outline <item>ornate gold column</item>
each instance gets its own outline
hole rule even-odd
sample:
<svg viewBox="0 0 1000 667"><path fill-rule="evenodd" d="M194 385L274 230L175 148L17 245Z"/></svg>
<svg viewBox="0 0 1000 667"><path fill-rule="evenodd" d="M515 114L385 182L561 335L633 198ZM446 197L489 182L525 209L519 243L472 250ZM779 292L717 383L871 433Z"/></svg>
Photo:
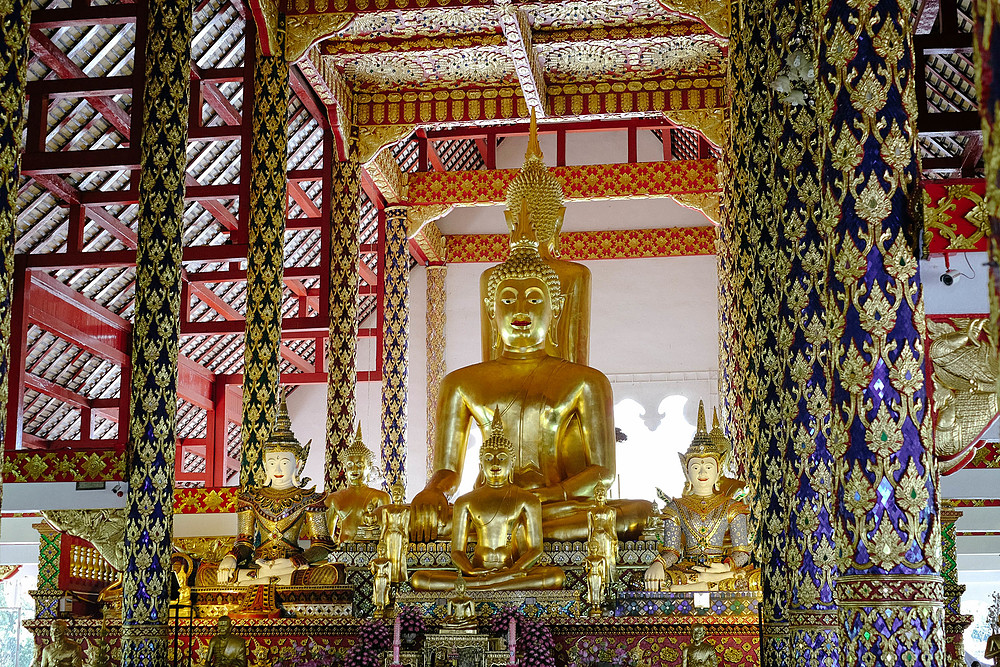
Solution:
<svg viewBox="0 0 1000 667"><path fill-rule="evenodd" d="M983 143L986 189L986 204L990 222L988 241L988 248L990 263L990 327L995 337L1000 331L1000 121L1000 82L991 64L1000 61L1000 15L994 0L974 0L975 21L974 31L977 99L981 102L979 106Z"/></svg>
<svg viewBox="0 0 1000 667"><path fill-rule="evenodd" d="M20 176L20 157L25 124L24 114L27 68L27 37L30 18L30 3L26 0L0 0L0 70L4 95L0 96L0 434L6 434L6 423L10 359L10 329L13 288L14 239L16 220L16 206ZM3 462L3 447L0 447L0 470ZM0 504L2 504L2 479L0 479Z"/></svg>
<svg viewBox="0 0 1000 667"><path fill-rule="evenodd" d="M427 404L426 412L427 438L426 470L429 478L434 468L434 451L436 436L437 407L441 383L447 371L445 357L446 336L445 332L447 296L446 287L447 265L430 265L426 271L426 358Z"/></svg>
<svg viewBox="0 0 1000 667"><path fill-rule="evenodd" d="M359 163L357 128L353 128L348 141L348 159L334 164L332 201L329 313L330 325L327 359L328 380L327 417L327 435L325 465L325 480L327 492L343 486L344 480L339 470L339 455L351 445L356 407L357 298L358 294L360 168Z"/></svg>
<svg viewBox="0 0 1000 667"><path fill-rule="evenodd" d="M276 32L277 46L271 55L265 55L258 43L254 69L252 116L250 211L248 234L247 283L247 303L243 395L242 448L240 483L243 488L260 485L265 481L262 449L269 436L278 403L283 290L283 260L285 225L287 210L287 118L289 87L289 71L283 48L284 28Z"/></svg>
<svg viewBox="0 0 1000 667"><path fill-rule="evenodd" d="M186 154L188 124L192 10L192 0L151 0L148 6L148 38L145 56L144 122L140 144L142 166L139 193L135 311L133 319L131 409L127 450L126 554L121 666L165 667L168 663L166 626L170 589L170 569L176 441L177 376Z"/></svg>
<svg viewBox="0 0 1000 667"><path fill-rule="evenodd" d="M384 301L383 318L382 409L382 442L381 455L386 484L390 487L395 484L405 484L406 474L407 391L408 365L409 313L409 279L410 257L408 246L408 232L407 207L403 205L391 205L385 209L385 254L383 268Z"/></svg>
<svg viewBox="0 0 1000 667"><path fill-rule="evenodd" d="M835 593L840 615L842 664L896 667L946 665L937 468L933 454L924 367L925 318L918 261L921 194L916 122L916 76L912 48L910 3L905 0L861 4L850 0L823 0L819 7L819 111L824 153L823 205L831 244L829 321L833 370L829 449L836 463L838 575Z"/></svg>

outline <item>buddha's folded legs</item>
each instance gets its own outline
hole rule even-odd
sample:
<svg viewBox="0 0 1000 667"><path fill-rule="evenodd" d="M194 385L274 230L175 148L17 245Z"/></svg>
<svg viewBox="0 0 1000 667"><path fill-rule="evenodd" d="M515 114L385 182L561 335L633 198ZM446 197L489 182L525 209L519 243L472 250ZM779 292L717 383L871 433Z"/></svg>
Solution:
<svg viewBox="0 0 1000 667"><path fill-rule="evenodd" d="M545 539L558 541L585 540L589 538L588 519L588 511L594 507L592 503L581 501L567 501L542 504L542 531ZM616 531L620 539L634 539L639 537L653 511L653 503L643 500L611 500L606 504L616 510Z"/></svg>
<svg viewBox="0 0 1000 667"><path fill-rule="evenodd" d="M557 567L535 567L521 574L509 571L501 571L480 576L465 576L464 581L468 589L477 590L562 589L565 576L564 572ZM416 590L431 591L452 590L458 577L458 572L449 570L418 570L410 579L411 586Z"/></svg>

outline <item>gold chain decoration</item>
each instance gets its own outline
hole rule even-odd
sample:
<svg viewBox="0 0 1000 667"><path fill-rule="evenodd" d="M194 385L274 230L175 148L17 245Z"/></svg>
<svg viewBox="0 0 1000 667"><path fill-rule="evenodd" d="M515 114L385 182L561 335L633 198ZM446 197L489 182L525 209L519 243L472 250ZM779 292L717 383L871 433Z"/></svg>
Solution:
<svg viewBox="0 0 1000 667"><path fill-rule="evenodd" d="M382 412L382 444L381 453L386 485L405 484L408 356L409 316L409 278L410 258L407 233L408 225L406 206L392 206L385 209L385 235L383 333Z"/></svg>
<svg viewBox="0 0 1000 667"><path fill-rule="evenodd" d="M0 368L0 441L5 441L10 361L10 340L11 310L13 295L14 245L18 189L20 178L20 158L25 122L24 112L27 70L27 36L30 19L30 3L26 0L0 0L0 54L0 71L3 77L1 85L4 93L0 98L0 272ZM0 465L3 461L5 446L0 448ZM0 498L2 498L2 479L0 479Z"/></svg>
<svg viewBox="0 0 1000 667"><path fill-rule="evenodd" d="M426 417L427 431L427 449L426 462L428 479L434 469L434 456L436 437L437 407L441 384L446 373L445 351L446 337L445 331L446 319L446 288L447 266L427 266L426 277L426 361L427 395Z"/></svg>
<svg viewBox="0 0 1000 667"><path fill-rule="evenodd" d="M937 471L932 450L924 367L925 324L916 239L920 217L919 166L916 126L916 76L910 29L910 4L902 1L875 4L850 0L823 0L818 9L823 22L820 37L820 126L830 130L824 134L824 224L832 240L830 323L834 377L829 447L836 460L834 476L839 488L837 543L841 551L836 595L839 608L842 658L846 663L898 667L936 664L935 656L944 656L940 529L937 511Z"/></svg>
<svg viewBox="0 0 1000 667"><path fill-rule="evenodd" d="M244 362L242 445L240 484L243 489L265 483L263 447L269 436L278 403L282 310L285 219L287 206L287 122L289 71L280 43L285 33L279 24L277 55L264 55L258 43L254 69L252 119L251 179L247 269L247 305Z"/></svg>
<svg viewBox="0 0 1000 667"><path fill-rule="evenodd" d="M358 273L359 249L359 209L360 173L357 132L355 127L348 138L348 160L334 163L332 194L330 280L329 308L330 326L327 356L328 384L327 411L327 437L325 463L325 482L327 491L343 488L345 481L339 467L339 455L351 445L356 406L355 394L356 376Z"/></svg>
<svg viewBox="0 0 1000 667"><path fill-rule="evenodd" d="M168 664L166 619L168 610L176 440L177 376L182 243L190 81L192 0L152 0L148 6L148 39L145 51L144 123L142 127L135 307L132 342L132 381L127 463L126 544L127 561L124 573L122 667L164 667Z"/></svg>

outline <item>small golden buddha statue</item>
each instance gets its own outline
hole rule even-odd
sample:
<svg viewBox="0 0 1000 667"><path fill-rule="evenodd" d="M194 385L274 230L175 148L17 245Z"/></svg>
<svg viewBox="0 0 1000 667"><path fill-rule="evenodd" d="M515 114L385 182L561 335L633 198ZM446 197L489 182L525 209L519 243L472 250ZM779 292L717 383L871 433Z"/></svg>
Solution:
<svg viewBox="0 0 1000 667"><path fill-rule="evenodd" d="M405 504L405 487L401 484L394 484L390 489L392 503L379 508L381 528L380 542L385 544L386 550L386 555L392 563L392 582L404 582L408 578L407 559L409 544L410 507Z"/></svg>
<svg viewBox="0 0 1000 667"><path fill-rule="evenodd" d="M475 590L556 589L563 587L564 573L559 567L543 567L534 565L542 553L541 503L536 495L517 486L511 480L513 469L513 445L506 437L498 408L495 413L492 428L480 451L480 472L486 484L458 498L454 506L451 557L459 572L420 570L411 576L411 585L418 590L448 590L455 586L458 579L463 578L463 585ZM470 523L478 537L471 560L467 554Z"/></svg>
<svg viewBox="0 0 1000 667"><path fill-rule="evenodd" d="M83 661L83 651L80 644L66 638L67 624L64 619L55 619L50 626L50 643L42 648L38 667L82 667Z"/></svg>
<svg viewBox="0 0 1000 667"><path fill-rule="evenodd" d="M306 489L299 476L307 458L309 443L304 448L292 433L285 400L282 396L272 433L264 447L265 486L240 492L237 501L238 535L233 548L218 565L217 580L220 585L247 586L275 583L282 585L326 585L338 583L339 570L335 564L326 563L333 546L327 527L323 496L312 488ZM304 550L299 546L299 538L310 539L311 546Z"/></svg>
<svg viewBox="0 0 1000 667"><path fill-rule="evenodd" d="M380 617L384 614L384 610L389 604L390 583L393 563L387 556L385 542L380 540L377 549L377 555L369 563L369 569L373 576L373 589L372 600L375 611L375 615Z"/></svg>
<svg viewBox="0 0 1000 667"><path fill-rule="evenodd" d="M247 667L248 663L246 640L232 632L232 622L228 615L222 615L217 622L217 631L209 643L204 663L205 667Z"/></svg>
<svg viewBox="0 0 1000 667"><path fill-rule="evenodd" d="M720 466L723 454L706 431L704 405L700 404L697 431L686 453L680 456L687 481L681 498L669 499L662 515L664 522L664 544L657 557L644 574L647 590L693 591L724 590L747 590L754 583L759 586L759 571L749 566L751 548L747 521L749 510L743 503L720 492ZM732 542L728 548L725 544L727 534Z"/></svg>
<svg viewBox="0 0 1000 667"><path fill-rule="evenodd" d="M602 545L594 541L587 541L587 557L584 562L584 567L587 574L587 601L591 607L591 615L600 615L607 585L610 579L607 557L603 552Z"/></svg>
<svg viewBox="0 0 1000 667"><path fill-rule="evenodd" d="M608 581L616 580L619 543L616 532L616 511L606 503L607 488L602 483L598 483L595 488L594 507L588 513L588 542L598 546L601 556L605 559L607 568L606 575Z"/></svg>
<svg viewBox="0 0 1000 667"><path fill-rule="evenodd" d="M435 469L426 486L413 500L410 528L411 539L420 543L437 539L440 526L447 526L448 496L454 494L459 485L471 427L474 423L490 424L496 416L490 411L497 405L504 429L513 443L513 484L534 494L542 503L542 531L546 540L585 540L588 535L588 516L597 483L607 486L615 479L615 440L612 391L607 377L598 370L550 355L546 342L564 305L558 274L538 255L538 243L528 219L527 205L524 201L513 235L512 255L490 275L488 291L490 315L503 344L500 357L453 371L444 378L439 394L434 465ZM640 534L653 506L647 501L618 500L608 503L616 512L616 534L632 539Z"/></svg>
<svg viewBox="0 0 1000 667"><path fill-rule="evenodd" d="M176 600L170 603L170 613L178 617L191 617L193 612L190 582L190 575L194 567L193 559L189 555L182 553L176 553L171 556L171 569L178 586L178 595Z"/></svg>
<svg viewBox="0 0 1000 667"><path fill-rule="evenodd" d="M362 540L370 540L379 539L376 508L390 503L390 495L384 491L367 486L374 455L362 440L361 426L359 422L354 442L341 456L342 466L348 487L331 493L326 497L327 513L327 523L336 542L340 544Z"/></svg>
<svg viewBox="0 0 1000 667"><path fill-rule="evenodd" d="M691 627L691 644L684 647L682 654L682 667L719 667L719 660L715 647L706 641L706 626L698 624Z"/></svg>
<svg viewBox="0 0 1000 667"><path fill-rule="evenodd" d="M467 595L467 589L465 580L460 571L454 580L452 589L446 605L446 617L443 625L447 629L469 629L478 627L477 615L475 601Z"/></svg>
<svg viewBox="0 0 1000 667"><path fill-rule="evenodd" d="M565 212L563 188L558 179L546 168L538 141L535 114L532 110L529 141L522 169L507 187L505 215L509 229L513 232L523 203L527 205L529 221L539 242L539 253L542 260L554 270L560 281L563 297L562 314L556 323L553 334L547 342L547 350L552 356L585 365L589 362L589 347L591 284L591 272L585 265L559 259L559 237ZM499 358L502 352L502 341L490 315L489 283L496 266L483 272L480 282L482 348L484 361Z"/></svg>

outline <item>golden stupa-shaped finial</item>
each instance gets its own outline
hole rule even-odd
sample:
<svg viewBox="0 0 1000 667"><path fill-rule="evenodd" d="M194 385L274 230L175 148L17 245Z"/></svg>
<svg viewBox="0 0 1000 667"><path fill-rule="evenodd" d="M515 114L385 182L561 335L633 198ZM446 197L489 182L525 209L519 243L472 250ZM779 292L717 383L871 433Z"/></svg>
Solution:
<svg viewBox="0 0 1000 667"><path fill-rule="evenodd" d="M698 415L696 432L688 449L685 453L680 455L682 462L686 465L687 460L697 457L699 458L711 456L719 460L720 464L726 450L719 446L715 440L711 437L707 430L704 403L700 400Z"/></svg>
<svg viewBox="0 0 1000 667"><path fill-rule="evenodd" d="M713 441L722 451L727 452L731 446L730 442L722 428L721 428L717 409L713 407L713 426L709 434Z"/></svg>
<svg viewBox="0 0 1000 667"><path fill-rule="evenodd" d="M350 446L343 452L342 456L346 458L351 457L364 457L370 464L374 459L374 454L365 444L363 440L361 424L359 419L354 440Z"/></svg>
<svg viewBox="0 0 1000 667"><path fill-rule="evenodd" d="M506 206L510 215L508 219L512 228L516 223L524 203L526 203L529 217L539 243L553 248L553 252L557 252L559 228L561 225L564 208L564 192L561 184L545 165L538 138L536 117L533 110L529 132L529 140L522 169L508 186L506 196Z"/></svg>
<svg viewBox="0 0 1000 667"><path fill-rule="evenodd" d="M307 460L310 442L303 447L296 437L291 429L291 421L288 411L285 391L279 388L279 402L271 432L268 439L263 448L264 452L289 452L293 454L301 465Z"/></svg>

